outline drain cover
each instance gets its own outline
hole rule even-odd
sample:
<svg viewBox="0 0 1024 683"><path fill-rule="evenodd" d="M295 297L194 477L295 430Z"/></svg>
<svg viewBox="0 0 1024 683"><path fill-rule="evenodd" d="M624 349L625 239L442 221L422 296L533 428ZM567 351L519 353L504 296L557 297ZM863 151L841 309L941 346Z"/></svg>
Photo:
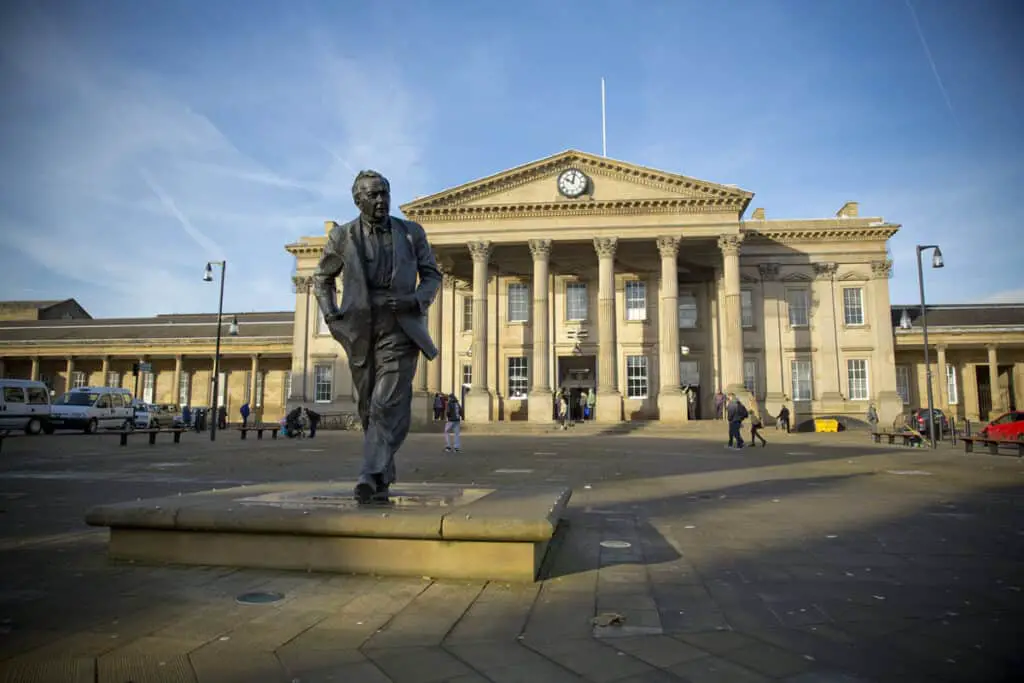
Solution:
<svg viewBox="0 0 1024 683"><path fill-rule="evenodd" d="M607 540L599 542L602 547L613 549L626 549L631 547L631 543L625 541L617 540Z"/></svg>
<svg viewBox="0 0 1024 683"><path fill-rule="evenodd" d="M283 599L283 594L275 592L250 592L239 595L236 599L237 602L243 604L263 604L272 603Z"/></svg>

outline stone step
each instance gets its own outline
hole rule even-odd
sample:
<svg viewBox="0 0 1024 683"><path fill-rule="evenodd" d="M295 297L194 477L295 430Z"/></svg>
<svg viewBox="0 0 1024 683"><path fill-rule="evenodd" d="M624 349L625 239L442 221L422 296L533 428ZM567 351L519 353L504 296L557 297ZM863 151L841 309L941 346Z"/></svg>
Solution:
<svg viewBox="0 0 1024 683"><path fill-rule="evenodd" d="M645 421L635 420L616 423L581 422L563 430L560 424L554 422L542 423L523 421L480 423L463 422L462 431L468 434L509 435L535 435L539 434L588 436L626 434L659 434L672 435L717 433L726 431L725 423L717 420L702 420L692 421L682 425L663 423L656 421ZM418 432L443 433L444 422L432 422L417 429Z"/></svg>

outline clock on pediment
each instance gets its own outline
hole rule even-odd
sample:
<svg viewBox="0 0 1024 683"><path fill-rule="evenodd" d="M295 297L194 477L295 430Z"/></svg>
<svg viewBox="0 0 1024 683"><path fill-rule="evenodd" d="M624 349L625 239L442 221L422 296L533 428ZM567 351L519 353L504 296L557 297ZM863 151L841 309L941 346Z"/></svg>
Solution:
<svg viewBox="0 0 1024 683"><path fill-rule="evenodd" d="M557 186L560 193L567 198L577 198L586 193L591 184L589 177L577 168L568 168L557 176Z"/></svg>

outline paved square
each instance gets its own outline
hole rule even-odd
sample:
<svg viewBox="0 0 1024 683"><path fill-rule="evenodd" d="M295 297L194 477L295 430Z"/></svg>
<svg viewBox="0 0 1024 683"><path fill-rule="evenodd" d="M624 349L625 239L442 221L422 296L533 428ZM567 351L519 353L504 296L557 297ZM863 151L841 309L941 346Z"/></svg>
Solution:
<svg viewBox="0 0 1024 683"><path fill-rule="evenodd" d="M1012 457L885 447L857 434L768 435L769 447L730 451L709 437L466 436L463 453L445 454L438 435L412 435L399 459L402 482L450 483L468 487L569 485L575 491L540 584L388 578L210 567L148 566L107 560L105 531L87 527L83 515L91 506L283 480L346 482L357 468L359 435L329 432L307 441L209 440L186 434L181 444L116 446L116 441L65 436L10 440L0 466L0 546L5 574L0 599L0 681L214 681L332 681L418 683L449 681L791 681L1007 681L1020 679L1024 660L1017 644L1024 602L1024 463ZM240 604L235 597L253 591L282 593L284 599L266 604Z"/></svg>

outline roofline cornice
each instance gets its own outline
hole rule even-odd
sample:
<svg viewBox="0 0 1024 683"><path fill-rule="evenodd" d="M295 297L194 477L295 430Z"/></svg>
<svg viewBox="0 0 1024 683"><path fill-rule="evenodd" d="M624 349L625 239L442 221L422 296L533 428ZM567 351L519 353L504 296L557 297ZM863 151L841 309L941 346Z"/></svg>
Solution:
<svg viewBox="0 0 1024 683"><path fill-rule="evenodd" d="M825 219L821 221L807 221L809 225L803 226L798 223L788 226L752 226L748 221L744 225L743 232L751 239L780 243L825 242L840 242L874 240L888 240L898 232L900 226L895 224L869 225L852 226L839 223L831 219Z"/></svg>
<svg viewBox="0 0 1024 683"><path fill-rule="evenodd" d="M596 201L575 201L469 206L443 206L432 208L402 209L406 216L411 219L430 223L451 221L487 219L492 220L543 217L614 215L689 214L727 213L738 216L746 209L744 203L733 198L710 198L704 199L681 197L672 198Z"/></svg>

